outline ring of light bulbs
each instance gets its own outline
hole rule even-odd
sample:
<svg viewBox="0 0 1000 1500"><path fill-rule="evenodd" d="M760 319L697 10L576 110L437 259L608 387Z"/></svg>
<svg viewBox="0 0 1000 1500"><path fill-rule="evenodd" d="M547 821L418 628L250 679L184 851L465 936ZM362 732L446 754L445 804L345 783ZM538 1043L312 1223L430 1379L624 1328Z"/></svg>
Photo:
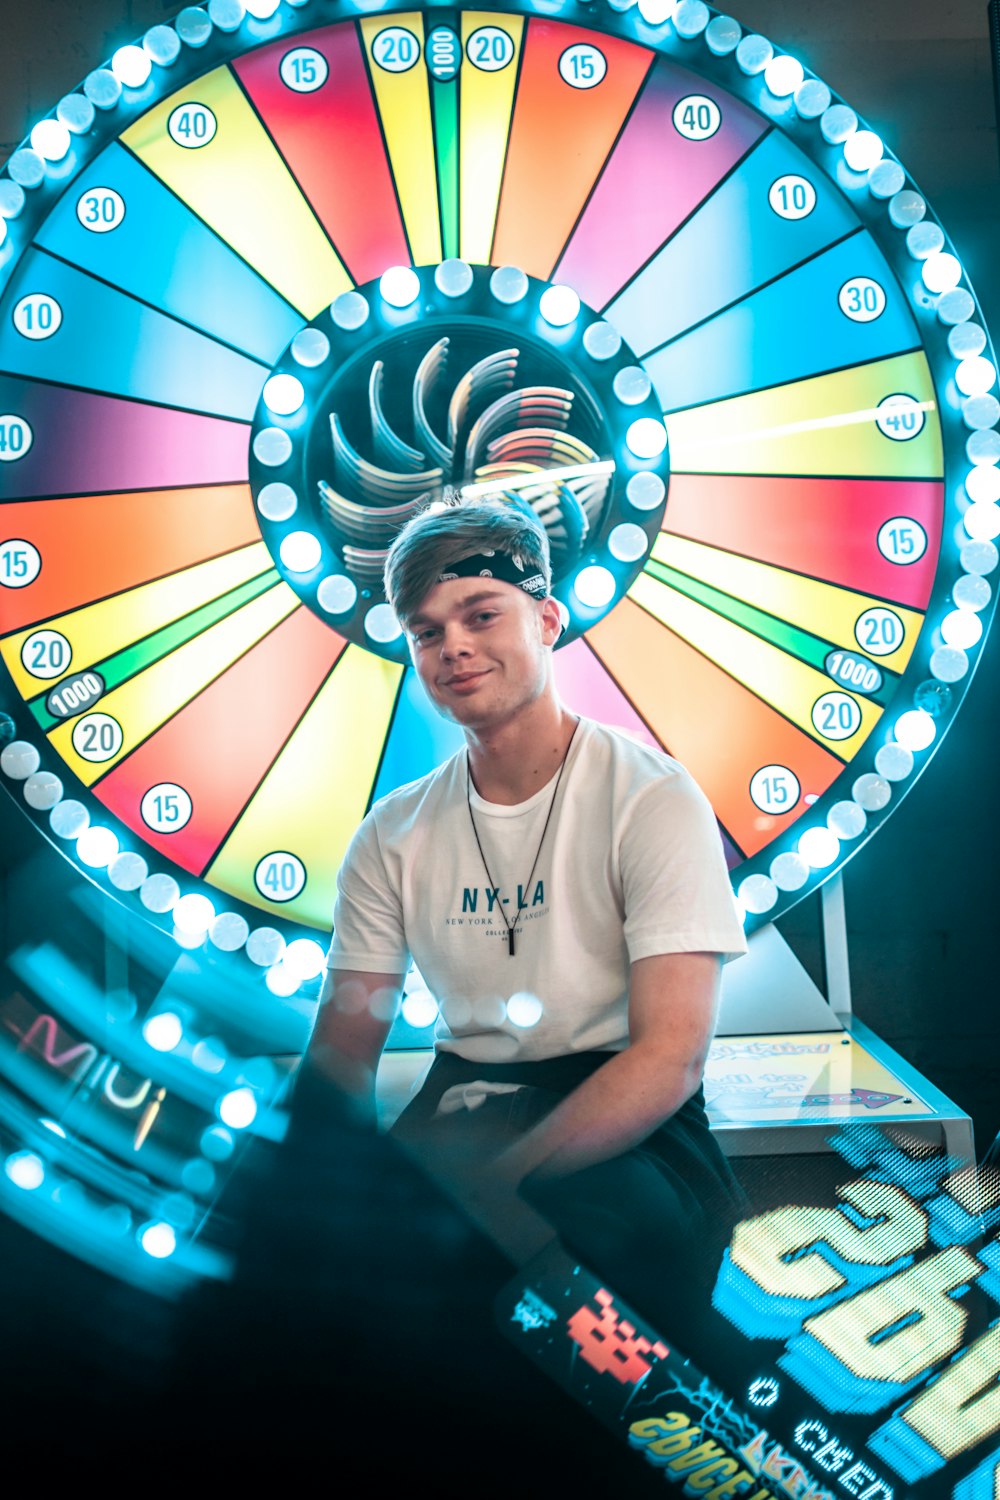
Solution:
<svg viewBox="0 0 1000 1500"><path fill-rule="evenodd" d="M347 368L346 379L364 384L371 361L417 329L429 339L493 327L500 343L548 347L557 366L566 366L568 383L584 388L587 408L600 415L612 448L601 467L612 467L610 491L581 554L567 571L553 566L552 590L565 623L560 648L589 630L622 598L642 568L657 538L666 504L668 470L667 433L649 378L615 328L583 305L572 287L535 280L516 267L475 267L455 258L430 268L391 267L374 283L341 294L327 310L296 334L264 384L251 436L250 482L261 530L280 574L311 609L336 631L390 661L409 664L408 642L381 590L351 578L310 493L308 455L315 425L326 430L331 379ZM536 476L520 483L526 494L539 490ZM507 493L499 480L491 493Z"/></svg>
<svg viewBox="0 0 1000 1500"><path fill-rule="evenodd" d="M867 745L847 797L829 792L817 801L808 824L742 866L736 892L750 928L779 914L822 879L881 823L922 768L952 718L978 657L995 601L989 579L1000 563L1000 414L996 364L961 263L901 165L856 115L795 59L698 0L601 0L588 23L693 66L769 118L828 174L881 245L919 323L935 377L944 443L947 515L942 553L952 559L948 578L940 565L927 619L892 707ZM332 20L373 13L390 7L309 0L211 0L147 31L140 43L120 48L32 130L0 175L0 275L17 260L58 195L107 140L179 85L179 75L230 59L244 49ZM104 813L96 824L86 803L66 795L61 776L44 765L36 744L17 738L0 751L0 772L30 812L102 887L129 901L186 947L244 956L278 997L293 996L320 976L325 954L316 940L263 924L252 907L217 911L213 900L148 864ZM216 1136L204 1146L207 1160L232 1150L232 1132L261 1127L263 1078L219 1078ZM142 1225L137 1240L149 1261L183 1261L190 1273L204 1270L177 1214ZM203 1045L186 1036L181 1020L161 1013L146 1020L142 1041L170 1062ZM16 1150L6 1157L5 1175L11 1186L34 1193L53 1188L36 1151ZM294 412L299 395L292 372L282 370L265 398L279 419ZM657 459L664 424L642 417L651 424L628 439L632 454ZM413 291L410 268L394 268L382 291L388 302ZM356 292L341 298L341 332L363 317ZM552 328L573 324L575 309L553 305ZM322 346L303 337L299 344L304 371ZM512 293L520 286L517 268L505 268Z"/></svg>

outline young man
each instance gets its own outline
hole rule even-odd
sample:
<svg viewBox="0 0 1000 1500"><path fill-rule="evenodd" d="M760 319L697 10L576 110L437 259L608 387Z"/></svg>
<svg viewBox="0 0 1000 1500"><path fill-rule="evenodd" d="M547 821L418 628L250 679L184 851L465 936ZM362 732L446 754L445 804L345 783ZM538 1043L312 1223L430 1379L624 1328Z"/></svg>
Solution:
<svg viewBox="0 0 1000 1500"><path fill-rule="evenodd" d="M561 632L559 608L551 596L547 538L529 515L513 505L472 503L419 513L396 539L386 564L386 591L410 640L413 664L434 707L463 728L467 748L429 775L394 792L372 807L351 843L340 872L327 979L309 1064L358 1098L372 1102L376 1067L410 958L440 1005L435 1063L393 1131L481 1220L516 1259L531 1253L551 1231L523 1206L528 1198L590 1264L647 1258L651 1275L662 1279L665 1247L689 1244L715 1203L724 1223L739 1195L705 1119L699 1083L714 1024L722 960L745 949L710 805L678 762L622 733L570 713L553 687L552 652Z"/></svg>

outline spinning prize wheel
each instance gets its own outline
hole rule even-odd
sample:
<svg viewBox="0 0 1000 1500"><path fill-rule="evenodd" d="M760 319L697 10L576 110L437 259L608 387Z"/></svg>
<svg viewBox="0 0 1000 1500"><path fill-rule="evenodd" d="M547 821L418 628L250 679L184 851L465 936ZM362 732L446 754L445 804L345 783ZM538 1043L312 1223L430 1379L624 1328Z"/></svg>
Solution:
<svg viewBox="0 0 1000 1500"><path fill-rule="evenodd" d="M534 510L548 531L566 629L554 662L564 700L676 754L712 799L749 928L781 912L839 865L897 804L950 723L979 650L1000 534L996 369L961 266L921 194L875 134L794 59L696 0L501 9L387 11L322 0L210 0L119 51L36 127L0 178L0 646L11 736L0 761L9 790L93 880L186 945L237 953L262 1015L319 974L341 853L372 800L431 769L460 742L423 699L379 579L385 550L406 518L425 500L489 494Z"/></svg>

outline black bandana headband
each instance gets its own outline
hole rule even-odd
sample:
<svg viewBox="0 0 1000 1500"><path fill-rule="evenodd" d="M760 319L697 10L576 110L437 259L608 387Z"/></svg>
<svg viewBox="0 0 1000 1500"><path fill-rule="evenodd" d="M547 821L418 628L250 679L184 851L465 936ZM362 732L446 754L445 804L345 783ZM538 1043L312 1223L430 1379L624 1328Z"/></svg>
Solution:
<svg viewBox="0 0 1000 1500"><path fill-rule="evenodd" d="M523 564L507 553L498 551L488 551L469 556L451 564L438 575L437 582L443 582L461 578L481 577L495 579L518 587L533 597L542 598L547 596L548 590L544 574L540 572L526 574Z"/></svg>

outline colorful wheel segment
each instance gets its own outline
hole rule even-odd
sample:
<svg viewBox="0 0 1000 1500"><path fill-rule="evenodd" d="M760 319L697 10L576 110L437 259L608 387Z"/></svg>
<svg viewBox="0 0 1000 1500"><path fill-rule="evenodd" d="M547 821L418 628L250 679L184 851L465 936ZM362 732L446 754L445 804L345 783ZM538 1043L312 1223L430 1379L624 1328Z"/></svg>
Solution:
<svg viewBox="0 0 1000 1500"><path fill-rule="evenodd" d="M898 802L954 714L984 629L1000 532L996 370L960 265L905 171L817 78L705 6L684 3L662 24L600 5L586 28L521 5L512 12L323 10L303 4L221 25L190 9L90 77L11 159L0 186L0 653L15 735L2 767L33 813L92 876L169 928L182 894L203 894L204 932L224 908L253 925L328 929L342 851L373 799L432 768L460 742L425 703L380 586L380 563L393 534L419 503L485 493L533 509L548 529L567 628L555 668L566 701L676 754L711 796L749 925L780 912L843 861Z"/></svg>

